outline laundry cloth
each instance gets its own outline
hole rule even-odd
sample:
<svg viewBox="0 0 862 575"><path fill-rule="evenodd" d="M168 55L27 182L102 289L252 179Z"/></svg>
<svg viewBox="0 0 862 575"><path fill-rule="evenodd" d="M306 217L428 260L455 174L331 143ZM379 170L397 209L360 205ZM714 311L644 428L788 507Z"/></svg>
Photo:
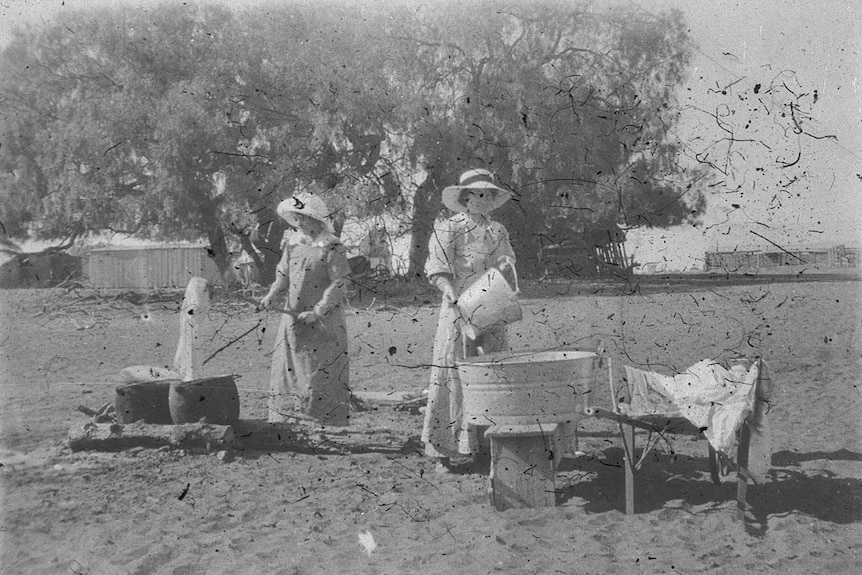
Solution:
<svg viewBox="0 0 862 575"><path fill-rule="evenodd" d="M173 370L179 374L184 381L191 381L196 377L200 377L202 363L200 347L196 340L198 339L198 330L209 309L210 301L207 289L208 283L205 279L198 277L192 277L187 286L181 307L179 320L180 324L178 344L174 359Z"/></svg>
<svg viewBox="0 0 862 575"><path fill-rule="evenodd" d="M749 472L761 474L768 470L771 456L771 443L767 418L772 390L772 377L766 362L760 361L750 365L736 364L727 368L711 360L705 359L693 365L682 373L672 376L625 366L626 375L631 395L629 405L621 404L621 412L631 417L654 415L681 416L701 430L714 449L734 460L738 441L737 432L747 419L752 435L749 459Z"/></svg>

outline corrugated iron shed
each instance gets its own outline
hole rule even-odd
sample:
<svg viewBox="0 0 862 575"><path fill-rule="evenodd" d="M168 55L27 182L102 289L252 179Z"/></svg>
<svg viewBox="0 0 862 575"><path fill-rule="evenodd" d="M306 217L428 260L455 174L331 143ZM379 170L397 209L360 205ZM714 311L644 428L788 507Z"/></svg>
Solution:
<svg viewBox="0 0 862 575"><path fill-rule="evenodd" d="M221 284L221 278L213 259L208 255L206 247L195 245L167 245L142 247L132 246L95 248L90 251L86 272L93 288L141 288L156 289L185 287L192 276L202 277L214 284Z"/></svg>

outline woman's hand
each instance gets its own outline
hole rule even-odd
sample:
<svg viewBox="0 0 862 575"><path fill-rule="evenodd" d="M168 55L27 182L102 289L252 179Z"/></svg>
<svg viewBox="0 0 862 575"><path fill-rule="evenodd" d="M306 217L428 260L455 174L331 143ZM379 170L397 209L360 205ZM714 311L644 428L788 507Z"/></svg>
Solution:
<svg viewBox="0 0 862 575"><path fill-rule="evenodd" d="M514 262L511 257L507 256L502 256L499 260L497 266L500 271L505 271L509 268L514 273L515 269L514 266Z"/></svg>
<svg viewBox="0 0 862 575"><path fill-rule="evenodd" d="M271 307L272 303L272 296L269 294L265 295L260 301L259 307L262 309L268 309Z"/></svg>
<svg viewBox="0 0 862 575"><path fill-rule="evenodd" d="M443 301L450 304L454 304L457 300L457 297L455 293L454 288L450 285L445 285L442 289L442 295Z"/></svg>
<svg viewBox="0 0 862 575"><path fill-rule="evenodd" d="M516 287L518 286L517 277L517 273L514 260L509 256L502 256L499 260L497 266L500 271L509 283L514 286L516 293L520 293L520 290Z"/></svg>
<svg viewBox="0 0 862 575"><path fill-rule="evenodd" d="M317 313L313 310L303 312L298 315L297 320L308 325L310 325L316 322L320 319Z"/></svg>
<svg viewBox="0 0 862 575"><path fill-rule="evenodd" d="M443 297L442 298L444 303L453 304L457 301L457 295L450 279L446 275L440 274L432 277L432 282L441 292Z"/></svg>

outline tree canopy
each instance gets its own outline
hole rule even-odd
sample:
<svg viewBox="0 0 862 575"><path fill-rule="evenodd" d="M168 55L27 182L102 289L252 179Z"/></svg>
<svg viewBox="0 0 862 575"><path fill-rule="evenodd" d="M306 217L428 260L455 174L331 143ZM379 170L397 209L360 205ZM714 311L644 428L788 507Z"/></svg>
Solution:
<svg viewBox="0 0 862 575"><path fill-rule="evenodd" d="M238 243L260 260L266 281L271 275L283 229L273 207L298 187L312 187L325 196L333 212L356 216L389 213L407 218L412 236L410 277L420 275L432 223L441 212L440 191L466 169L486 166L516 195L501 213L522 261L532 261L539 246L600 229L644 225L665 226L695 218L703 210L699 171L678 165L679 150L670 134L678 119L675 95L690 59L684 24L676 11L652 17L626 9L599 12L592 5L548 0L534 3L505 2L440 5L315 3L273 6L268 12L234 11L215 6L165 4L154 10L117 9L78 13L44 29L19 31L0 55L0 219L10 237L70 238L105 229L170 240L207 237L219 267L228 272L228 245Z"/></svg>

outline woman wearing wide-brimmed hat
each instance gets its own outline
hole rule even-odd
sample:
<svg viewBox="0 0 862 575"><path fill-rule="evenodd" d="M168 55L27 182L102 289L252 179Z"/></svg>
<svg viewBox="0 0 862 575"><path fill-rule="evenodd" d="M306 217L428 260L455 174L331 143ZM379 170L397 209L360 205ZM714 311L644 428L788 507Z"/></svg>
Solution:
<svg viewBox="0 0 862 575"><path fill-rule="evenodd" d="M287 290L285 309L276 338L270 378L269 421L304 420L323 425L347 426L350 395L347 333L343 305L349 268L344 247L332 232L329 213L323 200L311 193L299 192L278 204L277 212L295 231L284 244L274 283L260 304L267 309L280 293Z"/></svg>
<svg viewBox="0 0 862 575"><path fill-rule="evenodd" d="M515 256L505 227L490 218L490 213L508 201L513 193L497 185L493 172L482 169L472 169L462 174L457 185L445 188L442 193L442 203L456 214L436 224L429 245L429 254L425 268L426 278L443 293L434 346L431 376L422 435L426 455L438 459L437 471L446 472L451 457L476 453L479 445L476 430L464 424L461 387L455 362L465 355L476 355L479 348L486 353L505 350L507 346L505 325L483 332L474 340L462 333L463 322L455 303L462 291L493 267L514 271Z"/></svg>

